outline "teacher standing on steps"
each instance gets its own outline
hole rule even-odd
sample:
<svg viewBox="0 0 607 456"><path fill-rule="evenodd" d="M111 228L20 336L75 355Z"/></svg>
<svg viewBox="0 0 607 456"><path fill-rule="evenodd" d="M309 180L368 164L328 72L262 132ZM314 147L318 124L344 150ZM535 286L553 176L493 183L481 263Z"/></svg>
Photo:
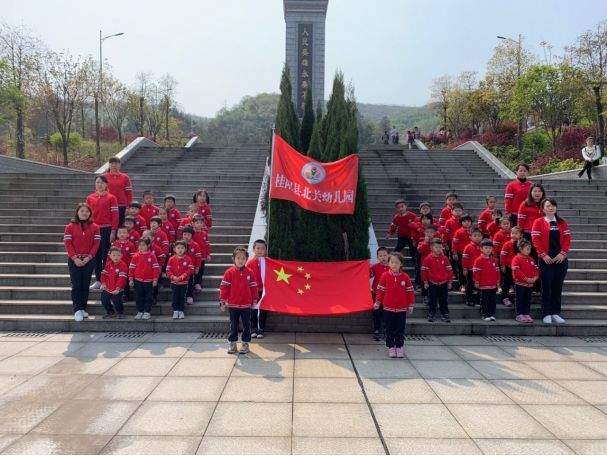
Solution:
<svg viewBox="0 0 607 456"><path fill-rule="evenodd" d="M593 166L598 166L601 155L601 151L599 146L594 144L594 140L591 136L586 139L586 146L582 150L582 156L584 160L584 166L580 172L578 173L578 177L582 177L586 171L588 178L589 182L593 179L591 174Z"/></svg>

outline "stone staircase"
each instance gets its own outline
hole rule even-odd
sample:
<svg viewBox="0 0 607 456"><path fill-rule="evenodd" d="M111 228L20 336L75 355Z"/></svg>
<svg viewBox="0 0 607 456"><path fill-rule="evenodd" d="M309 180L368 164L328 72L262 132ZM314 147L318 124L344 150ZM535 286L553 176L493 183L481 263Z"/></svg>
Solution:
<svg viewBox="0 0 607 456"><path fill-rule="evenodd" d="M478 317L478 307L472 309L464 304L461 293L455 291L450 294L451 324L429 323L424 320L427 309L419 302L409 323L412 333L469 334L561 334L578 335L607 334L607 210L606 206L607 182L603 181L551 180L543 180L548 195L555 197L559 204L559 212L570 224L574 238L569 257L569 272L564 285L563 315L569 323L560 327L543 325L523 326L513 321L514 311L498 304L497 323L484 323ZM374 146L361 151L361 161L367 182L370 211L379 245L394 247L396 239L388 239L386 233L394 212L394 200L404 197L416 213L421 201L429 201L436 217L444 204L445 194L449 191L457 191L466 211L476 219L485 205L485 197L492 194L498 197L498 207L503 208L503 191L507 181L501 177L471 150L439 150L421 151ZM539 317L539 295L532 306L534 317Z"/></svg>
<svg viewBox="0 0 607 456"><path fill-rule="evenodd" d="M213 250L211 262L206 265L203 293L196 295L194 305L188 307L186 320L172 321L169 289L161 288L158 305L153 308L153 317L150 321L118 320L101 320L104 310L99 301L98 292L91 292L89 307L91 318L79 323L73 321L70 296L70 285L62 239L63 228L72 215L76 203L82 201L93 189L94 174L20 174L0 173L0 330L10 330L171 331L227 331L228 318L217 309L218 287L223 273L231 262L231 252L236 245L247 245L256 208L268 147L259 146L212 148L207 147L181 148L141 148L123 167L132 177L135 199L140 200L143 190L152 189L159 205L166 194L175 194L180 211L185 213L195 190L203 187L209 191L214 220L210 235ZM134 303L128 302L124 311L129 315L135 315Z"/></svg>

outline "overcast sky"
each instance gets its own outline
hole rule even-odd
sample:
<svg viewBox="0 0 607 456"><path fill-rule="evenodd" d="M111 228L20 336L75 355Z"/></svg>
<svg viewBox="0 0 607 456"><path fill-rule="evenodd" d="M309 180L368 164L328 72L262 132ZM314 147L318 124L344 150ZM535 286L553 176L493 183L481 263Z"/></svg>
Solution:
<svg viewBox="0 0 607 456"><path fill-rule="evenodd" d="M285 31L282 0L103 0L85 1L49 0L2 0L2 20L17 25L22 24L28 27L54 50L68 49L73 53L98 55L98 37L100 27L105 34L124 32L125 36L108 39L104 44L104 55L118 78L129 84L133 84L135 73L149 70L158 76L168 72L178 80L178 101L185 111L211 117L224 105L232 106L244 96L265 92L277 92L281 68L283 64ZM353 82L358 100L362 102L408 105L421 105L428 101L430 80L445 73L456 74L466 69L482 73L500 34L516 37L519 32L524 35L524 46L543 58L545 50L538 44L545 40L553 45L553 53L558 54L581 33L607 17L607 0L329 0L326 27L326 97L336 68L343 70L346 79Z"/></svg>

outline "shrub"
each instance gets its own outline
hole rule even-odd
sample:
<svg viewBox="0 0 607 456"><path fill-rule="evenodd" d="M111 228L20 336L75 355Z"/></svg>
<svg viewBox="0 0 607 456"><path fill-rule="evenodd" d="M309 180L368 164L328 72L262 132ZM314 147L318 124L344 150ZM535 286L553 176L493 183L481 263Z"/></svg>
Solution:
<svg viewBox="0 0 607 456"><path fill-rule="evenodd" d="M525 134L523 138L524 148L532 151L535 156L541 155L548 150L551 146L551 138L545 130L541 129L536 129Z"/></svg>
<svg viewBox="0 0 607 456"><path fill-rule="evenodd" d="M68 140L68 149L74 149L79 148L82 143L82 138L80 134L76 132L70 132ZM62 149L63 142L60 132L56 132L50 135L49 140L50 144L58 150Z"/></svg>

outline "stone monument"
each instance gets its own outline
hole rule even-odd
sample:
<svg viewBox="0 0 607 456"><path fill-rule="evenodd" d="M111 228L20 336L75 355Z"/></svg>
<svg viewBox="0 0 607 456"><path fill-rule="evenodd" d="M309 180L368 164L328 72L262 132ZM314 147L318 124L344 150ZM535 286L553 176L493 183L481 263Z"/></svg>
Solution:
<svg viewBox="0 0 607 456"><path fill-rule="evenodd" d="M299 117L303 117L305 91L308 86L312 86L313 104L315 109L319 100L324 100L324 74L325 52L325 22L328 0L283 0L286 29L286 62L289 67L293 89L293 100Z"/></svg>

